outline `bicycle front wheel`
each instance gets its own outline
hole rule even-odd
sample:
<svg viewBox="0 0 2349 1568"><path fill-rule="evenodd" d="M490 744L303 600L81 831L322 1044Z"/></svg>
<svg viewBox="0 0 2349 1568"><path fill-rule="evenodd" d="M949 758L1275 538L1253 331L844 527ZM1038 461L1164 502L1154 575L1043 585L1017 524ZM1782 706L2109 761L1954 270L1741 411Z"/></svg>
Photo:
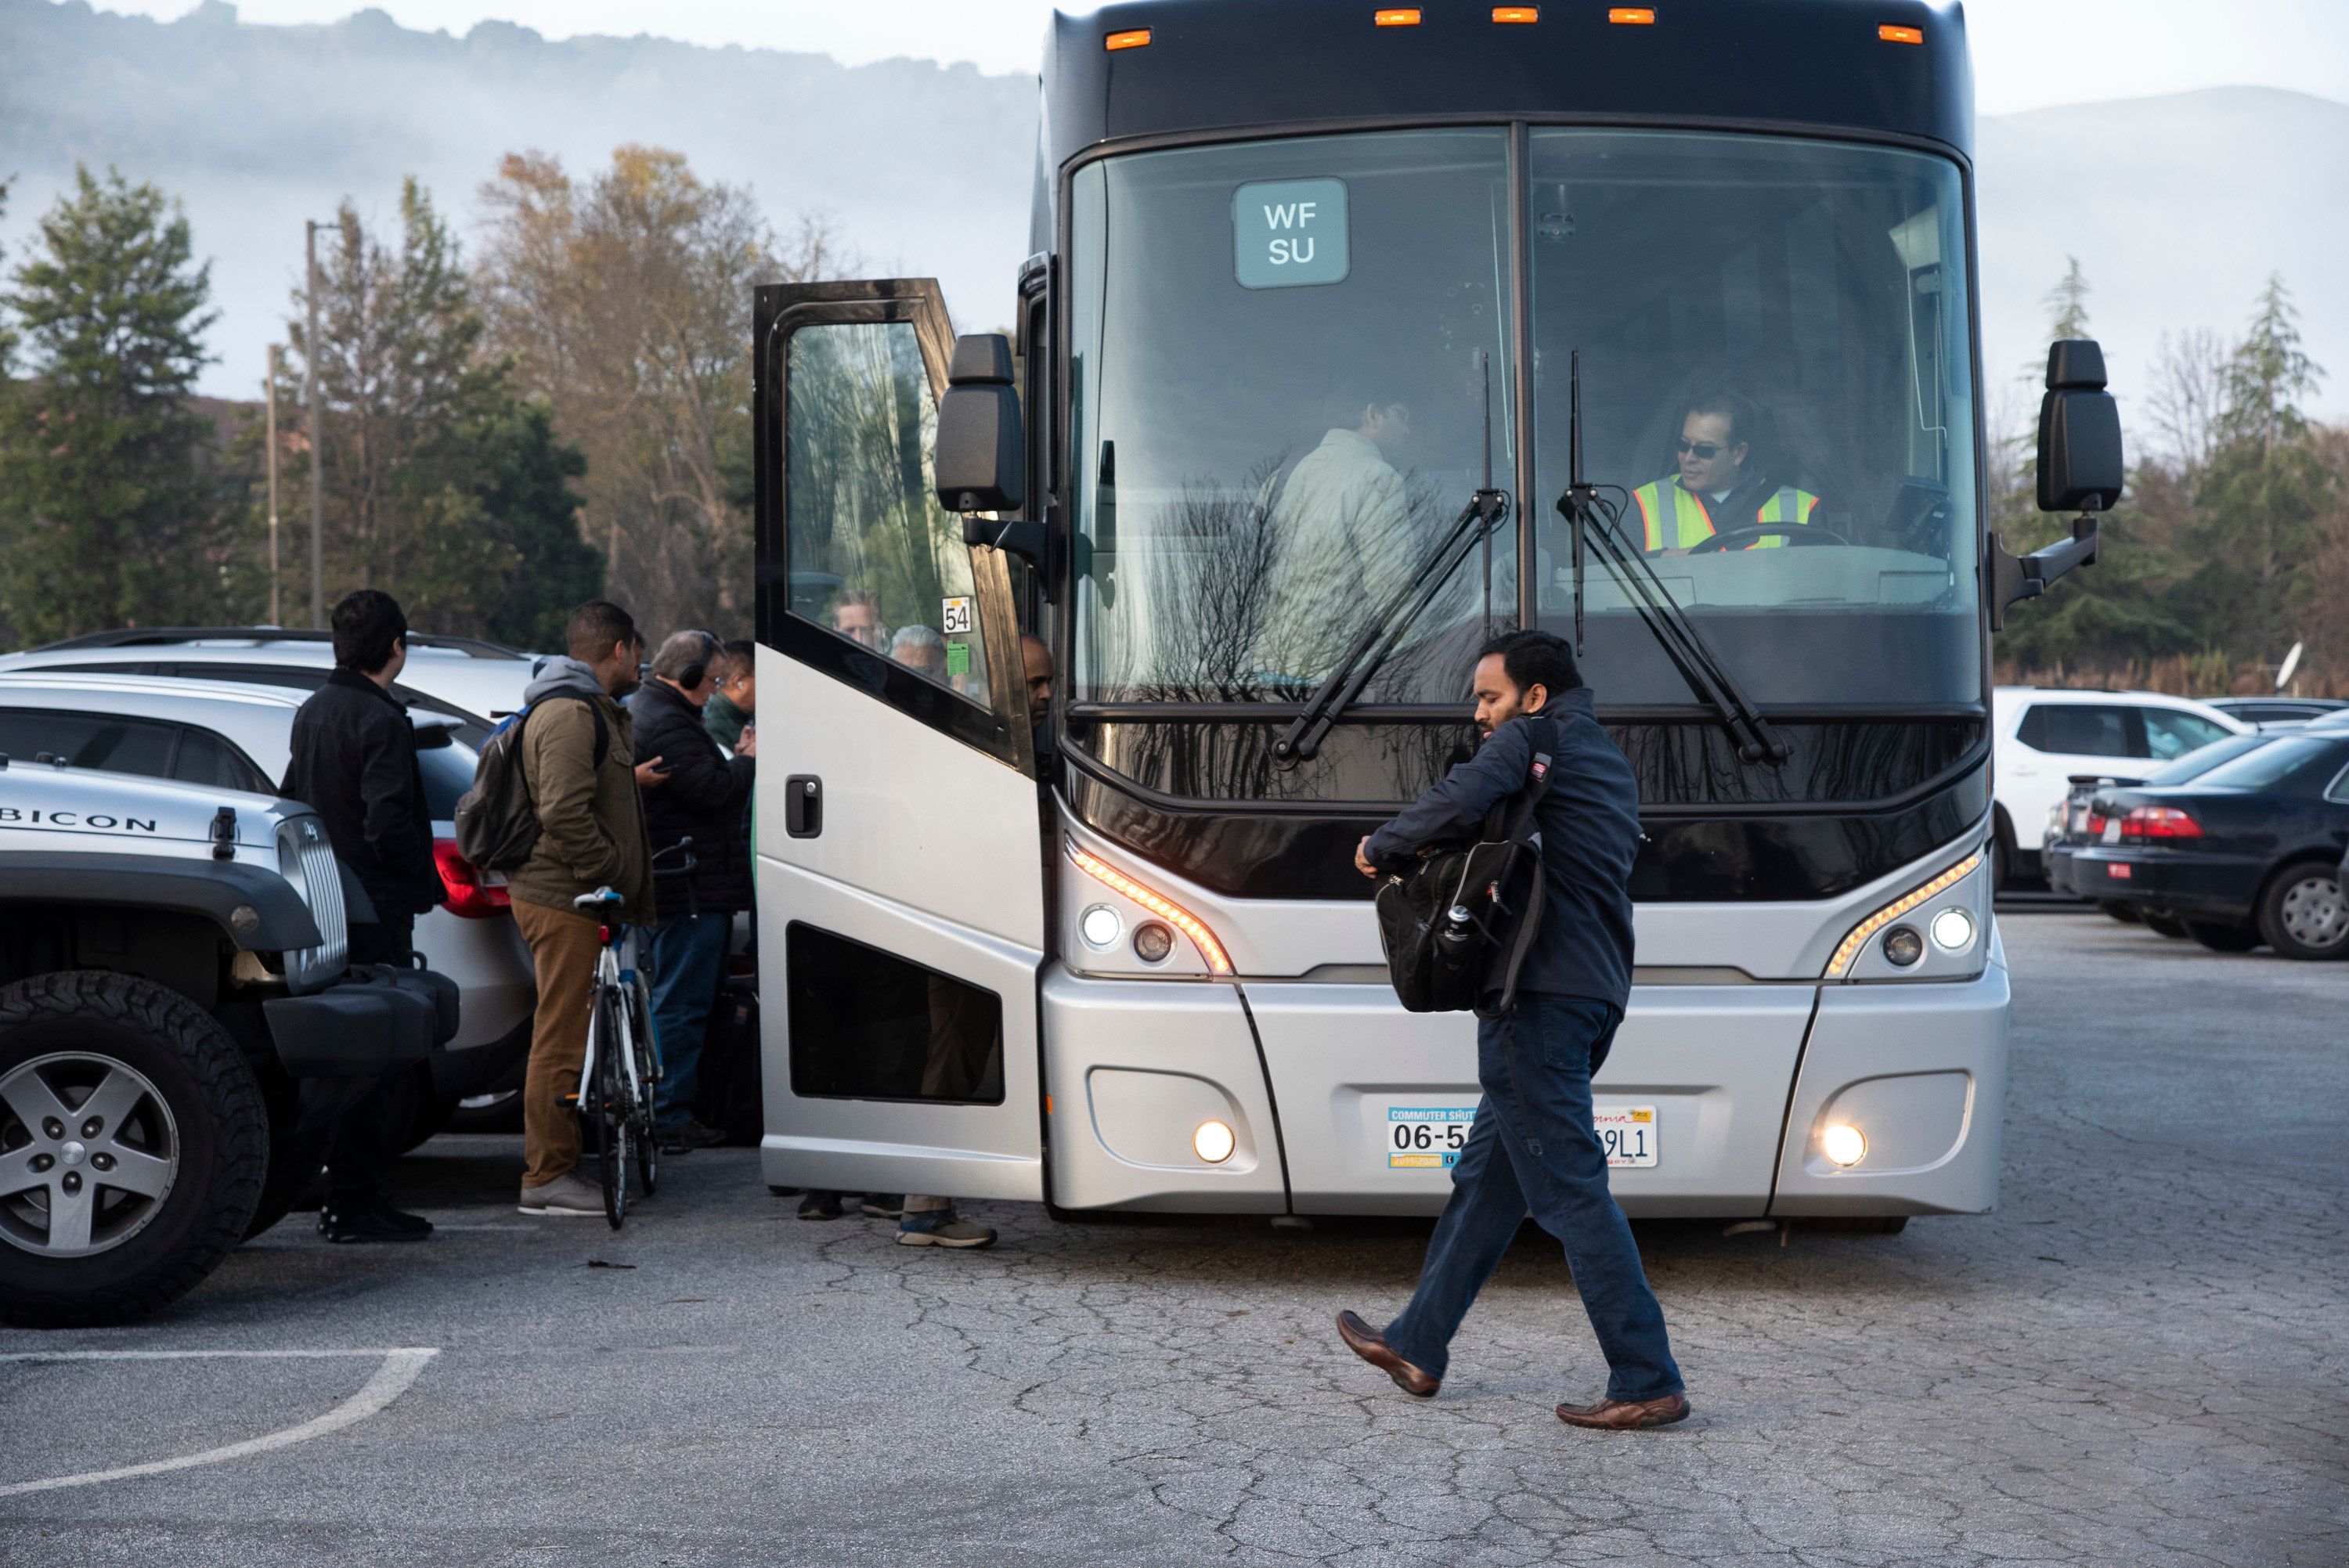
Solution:
<svg viewBox="0 0 2349 1568"><path fill-rule="evenodd" d="M621 1052L626 1047L615 997L607 992L599 995L595 1025L600 1037L592 1086L595 1100L602 1191L608 1224L616 1231L622 1227L627 1204L627 1169L630 1152L631 1101L621 1064Z"/></svg>

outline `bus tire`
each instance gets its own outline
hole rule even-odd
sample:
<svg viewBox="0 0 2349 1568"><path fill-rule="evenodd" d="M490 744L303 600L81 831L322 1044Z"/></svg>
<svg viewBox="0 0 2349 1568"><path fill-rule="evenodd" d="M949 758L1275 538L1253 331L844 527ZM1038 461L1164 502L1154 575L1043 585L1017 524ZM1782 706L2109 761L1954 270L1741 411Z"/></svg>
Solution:
<svg viewBox="0 0 2349 1568"><path fill-rule="evenodd" d="M268 1119L259 1084L233 1040L214 1019L181 995L143 978L101 971L66 971L22 981L0 991L0 1146L19 1151L36 1142L53 1146L91 1181L96 1210L87 1248L49 1239L49 1205L65 1179L0 1197L0 1321L16 1326L67 1327L119 1323L160 1309L202 1281L241 1239L258 1199L267 1159ZM98 1180L109 1143L124 1152L139 1150L168 1166L160 1192L142 1196ZM136 1094L109 1126L49 1129L36 1109L42 1094L78 1111L103 1087L110 1097ZM25 1105L36 1106L36 1122L25 1122Z"/></svg>

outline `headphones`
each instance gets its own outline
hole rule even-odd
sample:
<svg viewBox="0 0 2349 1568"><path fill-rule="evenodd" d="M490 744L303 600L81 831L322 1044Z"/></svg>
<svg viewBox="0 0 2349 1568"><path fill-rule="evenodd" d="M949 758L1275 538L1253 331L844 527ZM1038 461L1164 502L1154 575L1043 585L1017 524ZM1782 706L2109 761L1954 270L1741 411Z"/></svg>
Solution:
<svg viewBox="0 0 2349 1568"><path fill-rule="evenodd" d="M679 686L688 688L700 686L708 672L708 663L722 645L713 633L700 630L698 634L703 640L704 653L702 658L687 665L678 673L678 683Z"/></svg>

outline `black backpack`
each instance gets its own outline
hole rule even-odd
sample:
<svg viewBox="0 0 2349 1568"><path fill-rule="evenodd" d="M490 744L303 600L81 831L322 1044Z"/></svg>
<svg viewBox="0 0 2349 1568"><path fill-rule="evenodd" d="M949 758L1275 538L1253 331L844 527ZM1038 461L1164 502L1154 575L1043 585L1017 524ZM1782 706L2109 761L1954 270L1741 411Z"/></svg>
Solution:
<svg viewBox="0 0 2349 1568"><path fill-rule="evenodd" d="M1547 792L1560 738L1554 720L1533 715L1523 721L1538 726L1528 779L1522 789L1492 807L1476 842L1425 852L1406 870L1386 875L1375 894L1375 907L1392 983L1405 1009L1413 1012L1474 1011L1480 1018L1498 1017L1512 1007L1520 968L1539 930L1546 898L1537 809Z"/></svg>
<svg viewBox="0 0 2349 1568"><path fill-rule="evenodd" d="M458 851L480 870L511 872L526 864L542 831L523 769L520 747L526 718L539 705L534 703L514 714L494 729L478 756L474 783L457 803L454 820ZM587 697L558 693L554 696L587 704L594 722L593 766L599 769L609 752L609 727L599 705Z"/></svg>

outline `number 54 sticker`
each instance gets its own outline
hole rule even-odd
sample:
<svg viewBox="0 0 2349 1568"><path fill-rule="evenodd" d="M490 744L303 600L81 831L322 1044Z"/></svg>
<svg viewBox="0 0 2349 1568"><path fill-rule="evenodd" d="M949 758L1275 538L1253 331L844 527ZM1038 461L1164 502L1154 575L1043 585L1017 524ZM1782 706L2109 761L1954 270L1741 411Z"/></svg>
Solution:
<svg viewBox="0 0 2349 1568"><path fill-rule="evenodd" d="M973 631L972 598L968 596L955 596L943 599L940 632L946 635L968 634Z"/></svg>

